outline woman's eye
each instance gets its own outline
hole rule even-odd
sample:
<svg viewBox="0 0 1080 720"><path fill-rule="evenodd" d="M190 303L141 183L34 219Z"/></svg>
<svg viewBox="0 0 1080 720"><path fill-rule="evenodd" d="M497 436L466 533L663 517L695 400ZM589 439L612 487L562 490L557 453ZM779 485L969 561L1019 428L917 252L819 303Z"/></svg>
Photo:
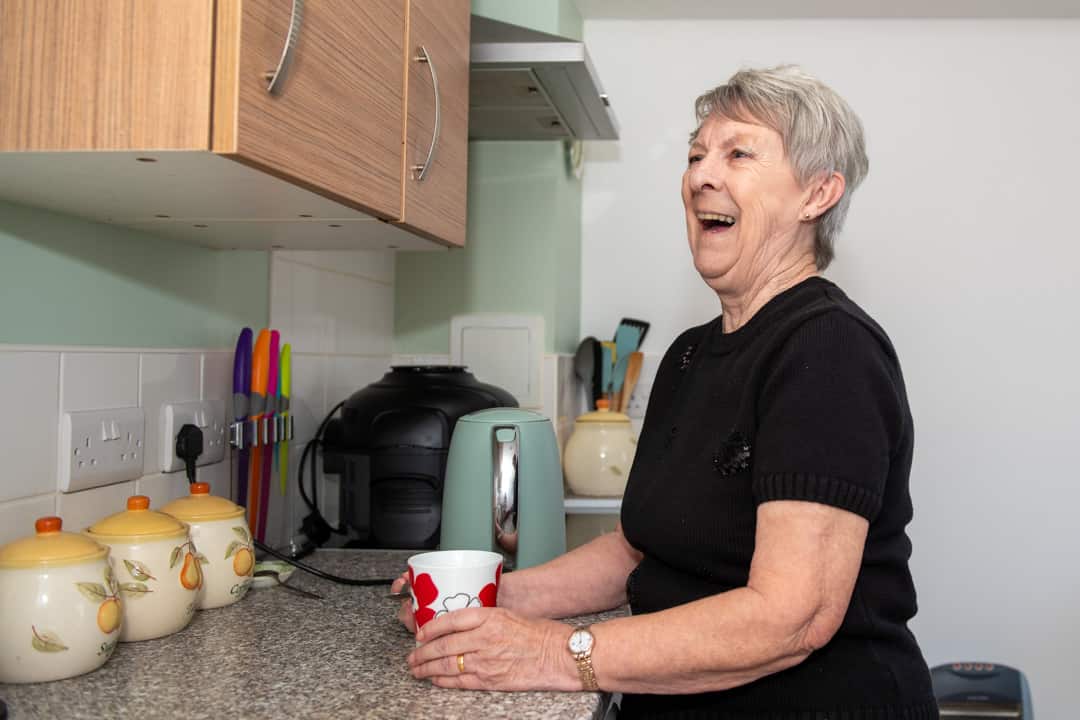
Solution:
<svg viewBox="0 0 1080 720"><path fill-rule="evenodd" d="M731 158L735 159L749 158L753 156L748 152L744 150L736 148L731 151Z"/></svg>
<svg viewBox="0 0 1080 720"><path fill-rule="evenodd" d="M688 161L688 165L692 165L699 161L703 159L703 155L697 154L689 156Z"/></svg>

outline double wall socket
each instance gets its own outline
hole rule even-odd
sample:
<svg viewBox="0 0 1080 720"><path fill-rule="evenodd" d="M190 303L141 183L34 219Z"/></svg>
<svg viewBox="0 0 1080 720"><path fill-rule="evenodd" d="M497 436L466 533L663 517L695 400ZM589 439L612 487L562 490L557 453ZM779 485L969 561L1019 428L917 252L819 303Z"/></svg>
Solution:
<svg viewBox="0 0 1080 720"><path fill-rule="evenodd" d="M226 440L225 402L219 399L167 404L161 407L160 467L163 472L173 472L185 469L184 463L175 453L177 434L184 425L189 424L199 427L203 434L203 451L196 461L196 465L209 465L224 460Z"/></svg>
<svg viewBox="0 0 1080 720"><path fill-rule="evenodd" d="M59 487L64 492L71 492L121 482L140 477L143 473L144 414L142 409L136 407L98 411L86 411L65 413L62 418L59 445Z"/></svg>
<svg viewBox="0 0 1080 720"><path fill-rule="evenodd" d="M628 402L626 410L626 415L631 418L644 418L651 390L651 385L646 385L638 384L635 387Z"/></svg>

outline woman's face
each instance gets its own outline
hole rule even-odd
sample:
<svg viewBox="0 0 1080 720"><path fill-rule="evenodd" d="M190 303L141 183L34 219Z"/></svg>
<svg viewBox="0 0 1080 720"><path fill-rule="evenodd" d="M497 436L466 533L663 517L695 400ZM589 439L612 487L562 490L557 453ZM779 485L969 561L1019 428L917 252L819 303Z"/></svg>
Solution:
<svg viewBox="0 0 1080 720"><path fill-rule="evenodd" d="M735 121L713 115L705 120L690 148L682 185L689 243L695 267L707 284L719 293L736 295L751 289L775 272L813 252L813 232L809 224L800 224L800 216L808 194L800 186L786 157L780 135L766 126Z"/></svg>

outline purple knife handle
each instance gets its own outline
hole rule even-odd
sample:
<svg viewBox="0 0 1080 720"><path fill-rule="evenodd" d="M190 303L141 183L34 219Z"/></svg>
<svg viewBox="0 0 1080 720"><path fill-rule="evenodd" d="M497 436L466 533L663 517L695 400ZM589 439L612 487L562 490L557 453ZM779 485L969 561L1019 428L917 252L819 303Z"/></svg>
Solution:
<svg viewBox="0 0 1080 720"><path fill-rule="evenodd" d="M244 327L238 339L234 359L233 382L234 417L236 421L242 423L241 434L241 448L238 453L237 478L237 499L239 505L246 506L247 494L248 454L247 446L248 442L246 428L249 409L249 398L252 345L252 329Z"/></svg>

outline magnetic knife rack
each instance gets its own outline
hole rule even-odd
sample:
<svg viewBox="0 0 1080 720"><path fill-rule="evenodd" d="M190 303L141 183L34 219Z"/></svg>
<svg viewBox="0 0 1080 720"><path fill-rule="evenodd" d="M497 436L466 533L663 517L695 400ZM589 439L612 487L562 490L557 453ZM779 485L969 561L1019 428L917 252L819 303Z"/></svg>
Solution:
<svg viewBox="0 0 1080 720"><path fill-rule="evenodd" d="M291 441L294 437L294 423L292 414L283 416L266 417L255 420L234 421L229 426L229 443L231 447L240 450L247 448L254 448L286 441Z"/></svg>

